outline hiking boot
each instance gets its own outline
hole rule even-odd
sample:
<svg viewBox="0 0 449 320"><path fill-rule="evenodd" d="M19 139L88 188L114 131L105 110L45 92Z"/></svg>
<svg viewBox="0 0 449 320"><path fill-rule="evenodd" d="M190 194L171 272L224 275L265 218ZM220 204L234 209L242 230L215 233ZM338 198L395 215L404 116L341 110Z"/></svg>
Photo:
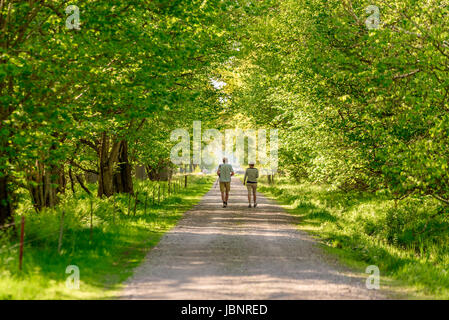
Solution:
<svg viewBox="0 0 449 320"><path fill-rule="evenodd" d="M223 208L226 208L226 202L223 202Z"/></svg>
<svg viewBox="0 0 449 320"><path fill-rule="evenodd" d="M251 208L251 204L250 205L249 203L248 208Z"/></svg>
<svg viewBox="0 0 449 320"><path fill-rule="evenodd" d="M254 203L254 208L256 208L257 204L258 203Z"/></svg>

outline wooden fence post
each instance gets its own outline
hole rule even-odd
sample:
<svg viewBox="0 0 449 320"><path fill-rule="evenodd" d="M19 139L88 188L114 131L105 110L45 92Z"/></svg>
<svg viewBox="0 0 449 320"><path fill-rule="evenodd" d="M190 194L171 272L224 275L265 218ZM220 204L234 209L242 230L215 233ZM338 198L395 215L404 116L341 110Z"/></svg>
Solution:
<svg viewBox="0 0 449 320"><path fill-rule="evenodd" d="M144 216L146 216L147 206L147 202L148 194L147 192L145 196L144 211Z"/></svg>
<svg viewBox="0 0 449 320"><path fill-rule="evenodd" d="M63 231L64 221L65 211L63 210L62 212L60 224L59 240L58 243L58 254L60 254L61 250L63 235Z"/></svg>
<svg viewBox="0 0 449 320"><path fill-rule="evenodd" d="M113 216L112 214L113 220L113 224L115 224L115 217L118 210L117 209L115 199L114 197L113 202Z"/></svg>
<svg viewBox="0 0 449 320"><path fill-rule="evenodd" d="M20 242L19 259L19 270L22 270L23 252L24 242L24 232L25 222L25 218L23 215L21 218L21 229Z"/></svg>
<svg viewBox="0 0 449 320"><path fill-rule="evenodd" d="M138 198L138 193L140 192L136 192L135 197L135 201L134 206L133 215L135 218L136 213L136 209Z"/></svg>
<svg viewBox="0 0 449 320"><path fill-rule="evenodd" d="M92 242L93 236L93 201L91 197L90 202L90 239Z"/></svg>
<svg viewBox="0 0 449 320"><path fill-rule="evenodd" d="M130 193L128 193L128 208L127 213L128 217L130 214L130 202L131 200Z"/></svg>
<svg viewBox="0 0 449 320"><path fill-rule="evenodd" d="M161 187L159 182L158 193L158 205L160 205L160 195Z"/></svg>
<svg viewBox="0 0 449 320"><path fill-rule="evenodd" d="M154 207L155 201L155 191L156 187L154 186L153 185L152 196L152 203Z"/></svg>

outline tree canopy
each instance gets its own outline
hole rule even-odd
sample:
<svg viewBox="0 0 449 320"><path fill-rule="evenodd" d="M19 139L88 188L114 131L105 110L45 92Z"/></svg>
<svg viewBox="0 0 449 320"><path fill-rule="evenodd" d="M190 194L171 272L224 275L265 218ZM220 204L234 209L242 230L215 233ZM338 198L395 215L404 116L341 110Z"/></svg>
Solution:
<svg viewBox="0 0 449 320"><path fill-rule="evenodd" d="M37 210L57 203L59 193L64 192L67 178L82 180L81 173L98 174L98 196L109 196L116 192L133 192L131 175L134 165L141 164L154 171L170 164L170 132L177 128L191 128L193 120L201 120L210 127L221 129L238 126L280 129L280 170L299 179L331 183L345 190L386 191L392 198L401 199L413 193L422 196L431 195L447 205L449 197L448 155L448 96L449 48L447 24L449 7L445 1L380 0L375 3L359 0L270 0L264 1L198 0L157 1L135 0L116 2L86 0L73 4L63 0L1 0L0 8L0 225L12 217L18 188L28 189ZM215 88L211 79L225 83L222 88ZM79 9L79 26L75 23Z"/></svg>

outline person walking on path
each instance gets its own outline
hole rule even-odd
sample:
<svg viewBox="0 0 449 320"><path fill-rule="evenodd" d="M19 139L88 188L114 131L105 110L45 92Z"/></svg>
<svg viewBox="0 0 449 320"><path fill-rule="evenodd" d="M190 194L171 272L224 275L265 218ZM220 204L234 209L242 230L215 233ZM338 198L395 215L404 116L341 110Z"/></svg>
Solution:
<svg viewBox="0 0 449 320"><path fill-rule="evenodd" d="M257 205L256 199L257 181L257 180L259 176L259 172L257 168L254 167L254 162L249 162L249 168L246 169L244 177L243 182L247 187L248 193L248 200L249 204L248 207L251 208L251 191L253 194L254 209Z"/></svg>
<svg viewBox="0 0 449 320"><path fill-rule="evenodd" d="M223 208L227 208L227 202L229 197L231 178L234 174L234 172L233 168L230 164L226 163L229 161L228 160L225 156L223 159L223 164L220 164L217 171L217 175L219 176L220 188L221 196L223 203Z"/></svg>

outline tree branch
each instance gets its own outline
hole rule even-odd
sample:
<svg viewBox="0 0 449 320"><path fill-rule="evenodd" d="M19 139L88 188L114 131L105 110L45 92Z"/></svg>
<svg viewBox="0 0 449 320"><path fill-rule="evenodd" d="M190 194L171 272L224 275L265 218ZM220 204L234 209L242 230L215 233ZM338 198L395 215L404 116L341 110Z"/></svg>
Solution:
<svg viewBox="0 0 449 320"><path fill-rule="evenodd" d="M394 76L393 78L394 80L406 78L418 73L423 70L420 69L417 69L415 70L405 74L399 75Z"/></svg>
<svg viewBox="0 0 449 320"><path fill-rule="evenodd" d="M75 175L76 178L80 185L86 193L88 193L89 196L93 195L92 194L90 191L84 184L81 177L79 175Z"/></svg>
<svg viewBox="0 0 449 320"><path fill-rule="evenodd" d="M449 200L447 199L445 199L435 194L431 194L431 196L438 200L443 202L444 203L449 205Z"/></svg>
<svg viewBox="0 0 449 320"><path fill-rule="evenodd" d="M92 173L95 174L99 174L99 172L95 170L84 168L80 165L74 162L74 160L70 160L69 163L74 166L86 172Z"/></svg>
<svg viewBox="0 0 449 320"><path fill-rule="evenodd" d="M96 145L92 142L85 139L80 139L79 141L84 144L90 147L95 151L96 151L97 155L99 153L99 149L97 145Z"/></svg>

